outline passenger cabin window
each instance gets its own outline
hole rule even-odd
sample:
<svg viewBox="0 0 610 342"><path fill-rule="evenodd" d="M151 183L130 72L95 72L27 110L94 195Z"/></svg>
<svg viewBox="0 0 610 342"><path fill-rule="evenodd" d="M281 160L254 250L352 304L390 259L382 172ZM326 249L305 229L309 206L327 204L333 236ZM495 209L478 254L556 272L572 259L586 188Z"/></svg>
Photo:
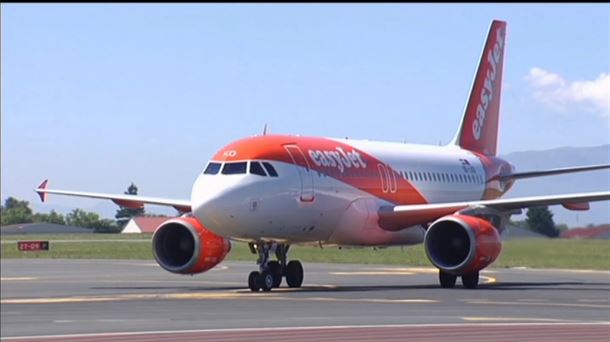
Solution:
<svg viewBox="0 0 610 342"><path fill-rule="evenodd" d="M222 170L222 174L226 175L235 174L244 174L246 173L246 169L247 163L245 162L235 162L231 163L225 163L225 164Z"/></svg>
<svg viewBox="0 0 610 342"><path fill-rule="evenodd" d="M262 163L265 168L270 176L273 177L278 177L278 174L273 166L268 162L264 162Z"/></svg>
<svg viewBox="0 0 610 342"><path fill-rule="evenodd" d="M204 174L207 174L214 175L218 173L221 167L221 163L210 162L207 166L204 172Z"/></svg>
<svg viewBox="0 0 610 342"><path fill-rule="evenodd" d="M250 163L250 172L251 174L255 174L261 176L266 176L266 174L263 168L260 164L261 163L253 161L251 162Z"/></svg>

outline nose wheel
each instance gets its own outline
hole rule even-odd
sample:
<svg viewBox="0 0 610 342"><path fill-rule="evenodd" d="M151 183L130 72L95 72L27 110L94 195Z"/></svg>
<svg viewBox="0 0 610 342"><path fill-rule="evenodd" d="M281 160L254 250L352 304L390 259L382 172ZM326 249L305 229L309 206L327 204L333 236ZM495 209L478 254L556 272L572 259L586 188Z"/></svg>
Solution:
<svg viewBox="0 0 610 342"><path fill-rule="evenodd" d="M300 288L303 282L304 274L302 265L300 261L296 260L287 261L287 253L290 245L283 244L261 243L251 243L249 245L252 252L259 255L257 262L259 266L259 271L253 271L249 274L248 281L248 287L253 292L258 292L260 289L266 292L274 288L280 287L283 278L286 278L287 285L291 288ZM278 260L269 261L269 254L274 251Z"/></svg>

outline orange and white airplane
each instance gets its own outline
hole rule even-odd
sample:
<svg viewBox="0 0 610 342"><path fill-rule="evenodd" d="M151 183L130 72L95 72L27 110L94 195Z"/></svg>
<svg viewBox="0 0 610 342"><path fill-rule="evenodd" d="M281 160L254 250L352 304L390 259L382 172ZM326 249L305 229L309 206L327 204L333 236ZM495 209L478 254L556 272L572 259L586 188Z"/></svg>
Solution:
<svg viewBox="0 0 610 342"><path fill-rule="evenodd" d="M230 250L230 240L248 242L252 252L258 255L259 270L249 274L248 285L252 291L269 290L280 285L284 277L289 287L300 287L303 281L303 269L300 261L287 259L291 244L355 246L380 246L424 244L427 256L438 270L441 287L454 287L459 275L465 288L477 288L480 270L491 264L501 252L500 235L510 216L527 207L560 204L569 209L586 210L590 201L610 200L610 191L504 199L500 198L518 179L608 168L610 164L518 173L510 163L496 156L506 23L493 20L483 51L462 121L453 142L446 146L436 146L285 135L262 135L236 141L218 151L207 164L193 185L190 200L182 200L48 189L46 180L36 190L44 202L46 194L54 194L109 199L124 207L139 208L146 204L172 206L184 214L180 217L169 220L156 229L152 241L154 256L160 266L171 273L192 274L207 271L222 261Z"/></svg>

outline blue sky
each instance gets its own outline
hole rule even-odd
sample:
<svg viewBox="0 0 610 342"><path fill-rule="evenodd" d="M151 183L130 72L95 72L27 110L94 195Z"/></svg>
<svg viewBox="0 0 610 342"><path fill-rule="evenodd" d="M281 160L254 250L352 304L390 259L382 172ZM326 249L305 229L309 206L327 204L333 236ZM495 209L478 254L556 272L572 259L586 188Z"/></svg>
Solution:
<svg viewBox="0 0 610 342"><path fill-rule="evenodd" d="M144 195L189 199L192 183L210 155L233 140L260 133L267 122L271 132L336 137L345 137L431 144L446 143L452 138L459 123L489 25L494 17L508 22L499 153L567 146L592 146L610 143L609 75L610 71L610 4L535 5L527 4L490 5L406 4L283 4L214 4L151 4L145 5L95 4L79 5L3 4L1 23L2 200L11 195L39 204L31 189L46 177L58 188L122 193L132 180ZM55 205L89 207L98 202L88 200L53 197Z"/></svg>

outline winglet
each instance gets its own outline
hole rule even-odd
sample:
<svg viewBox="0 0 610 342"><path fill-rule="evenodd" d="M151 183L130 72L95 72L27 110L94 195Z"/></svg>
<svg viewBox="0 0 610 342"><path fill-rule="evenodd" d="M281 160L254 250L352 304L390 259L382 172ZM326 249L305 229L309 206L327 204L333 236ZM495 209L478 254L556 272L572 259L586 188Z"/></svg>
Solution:
<svg viewBox="0 0 610 342"><path fill-rule="evenodd" d="M48 185L48 179L45 179L37 188L36 190L35 190L40 197L41 201L44 202L45 202L47 197L47 193L45 191Z"/></svg>

